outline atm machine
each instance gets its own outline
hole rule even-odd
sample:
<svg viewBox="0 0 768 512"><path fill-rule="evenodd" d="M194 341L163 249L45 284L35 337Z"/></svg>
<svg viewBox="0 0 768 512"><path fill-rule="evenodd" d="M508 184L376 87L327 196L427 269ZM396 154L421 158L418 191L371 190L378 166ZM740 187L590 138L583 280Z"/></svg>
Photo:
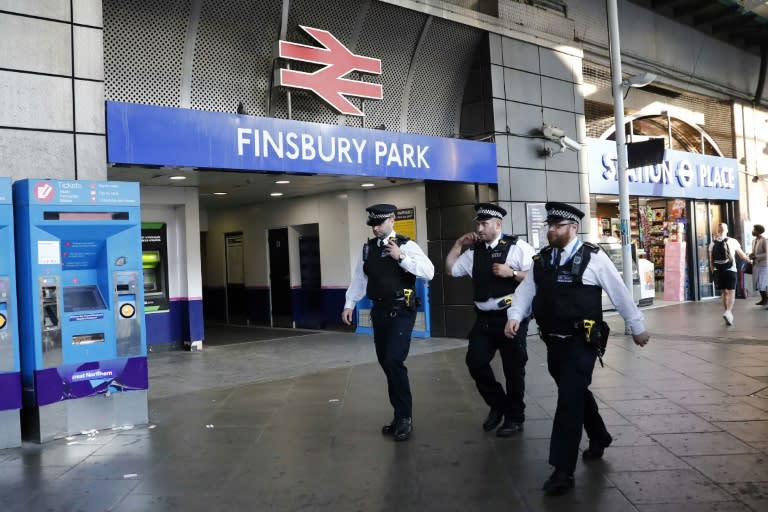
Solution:
<svg viewBox="0 0 768 512"><path fill-rule="evenodd" d="M16 300L16 279L14 251L14 231L11 183L10 178L0 178L0 449L16 447L21 446L21 435L19 411L22 405L21 381Z"/></svg>
<svg viewBox="0 0 768 512"><path fill-rule="evenodd" d="M22 428L27 439L41 442L86 431L148 422L148 377L144 323L139 184L102 181L29 180L16 181L13 186L15 216L23 397Z"/></svg>

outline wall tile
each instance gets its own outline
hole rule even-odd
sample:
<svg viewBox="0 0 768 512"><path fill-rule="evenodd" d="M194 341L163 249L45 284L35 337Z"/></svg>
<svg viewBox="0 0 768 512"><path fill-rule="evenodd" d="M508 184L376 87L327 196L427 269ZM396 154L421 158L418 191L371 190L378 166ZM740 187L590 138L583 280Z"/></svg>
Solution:
<svg viewBox="0 0 768 512"><path fill-rule="evenodd" d="M2 45L0 45L0 68L60 75L70 75L72 67L71 62L71 42L70 25L63 23L5 14L0 14L0 34L2 34Z"/></svg>
<svg viewBox="0 0 768 512"><path fill-rule="evenodd" d="M0 126L53 130L61 130L68 131L73 129L72 114L72 89L70 80L66 78L0 71Z"/></svg>

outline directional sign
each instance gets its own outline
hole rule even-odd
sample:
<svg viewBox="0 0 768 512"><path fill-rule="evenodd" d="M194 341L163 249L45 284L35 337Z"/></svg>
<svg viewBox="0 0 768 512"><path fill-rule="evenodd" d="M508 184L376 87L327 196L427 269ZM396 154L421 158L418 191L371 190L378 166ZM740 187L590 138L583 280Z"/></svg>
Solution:
<svg viewBox="0 0 768 512"><path fill-rule="evenodd" d="M378 84L342 78L353 71L377 75L381 74L381 60L354 54L328 31L302 26L300 27L324 47L322 48L279 40L279 57L304 62L323 65L319 70L311 73L287 69L280 69L278 79L278 85L311 90L342 115L365 116L362 112L344 96L352 96L379 100L383 99L382 86Z"/></svg>

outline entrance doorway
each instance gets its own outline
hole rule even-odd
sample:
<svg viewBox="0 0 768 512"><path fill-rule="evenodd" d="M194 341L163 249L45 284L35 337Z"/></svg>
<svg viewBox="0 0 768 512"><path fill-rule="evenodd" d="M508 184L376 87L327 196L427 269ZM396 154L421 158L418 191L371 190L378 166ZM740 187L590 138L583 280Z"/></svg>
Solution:
<svg viewBox="0 0 768 512"><path fill-rule="evenodd" d="M271 316L271 326L276 327L293 327L291 298L289 248L287 227L268 230L269 253Z"/></svg>
<svg viewBox="0 0 768 512"><path fill-rule="evenodd" d="M248 324L248 319L246 305L247 305L244 274L244 252L243 235L241 231L234 233L225 233L226 290L225 294L226 312L225 322L229 324Z"/></svg>

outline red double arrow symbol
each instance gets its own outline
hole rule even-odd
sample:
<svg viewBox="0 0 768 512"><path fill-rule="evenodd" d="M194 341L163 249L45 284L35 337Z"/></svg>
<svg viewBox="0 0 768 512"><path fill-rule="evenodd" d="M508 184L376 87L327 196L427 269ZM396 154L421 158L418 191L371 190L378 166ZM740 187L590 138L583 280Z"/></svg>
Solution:
<svg viewBox="0 0 768 512"><path fill-rule="evenodd" d="M351 96L379 100L383 98L382 85L342 78L353 71L377 75L381 74L381 60L354 54L328 31L302 26L300 27L324 47L323 48L284 41L279 41L278 57L304 62L323 65L319 70L310 73L287 69L281 69L279 73L278 85L311 90L341 114L359 116L365 115L344 96Z"/></svg>

